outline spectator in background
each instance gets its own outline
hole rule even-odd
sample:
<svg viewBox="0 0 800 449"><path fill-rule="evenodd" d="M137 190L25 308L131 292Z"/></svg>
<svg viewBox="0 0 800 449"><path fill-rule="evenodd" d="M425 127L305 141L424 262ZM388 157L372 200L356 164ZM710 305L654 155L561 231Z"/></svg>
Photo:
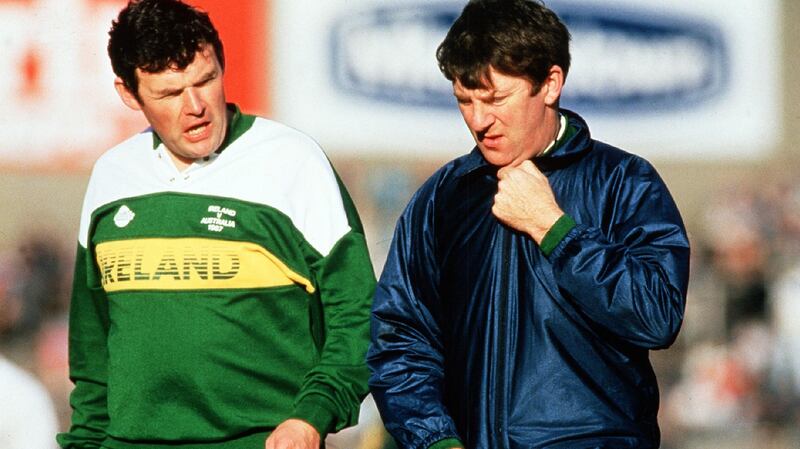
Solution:
<svg viewBox="0 0 800 449"><path fill-rule="evenodd" d="M67 295L63 285L67 282L66 269L68 263L61 246L54 241L47 231L39 230L22 239L17 248L0 254L0 351L16 364L31 371L48 391L53 400L61 428L68 422L69 410L67 399L71 385L66 377L66 323Z"/></svg>
<svg viewBox="0 0 800 449"><path fill-rule="evenodd" d="M708 262L701 261L693 266L701 273L692 279L695 290L702 289L709 307L687 309L686 323L691 328L707 330L720 315L725 318L724 332L684 332L686 357L673 365L682 366L681 375L674 385L665 385L665 418L675 425L671 433L693 447L707 437L716 442L710 447L733 446L735 442L719 440L723 436L735 440L733 428L740 438L754 440L748 447L798 447L800 434L781 434L779 428L796 429L800 418L800 323L798 319L800 308L800 200L798 185L779 181L749 186L739 181L710 196L708 205L704 210L704 239L697 242L708 246ZM691 298L691 304L697 305L696 298ZM703 278L705 286L696 283Z"/></svg>
<svg viewBox="0 0 800 449"><path fill-rule="evenodd" d="M718 279L721 283L724 297L724 311L726 339L730 341L734 339L739 329L750 324L765 325L767 316L768 283L766 277L768 254L770 247L764 231L768 227L761 216L769 215L762 212L761 202L755 194L744 189L735 189L725 194L723 198L708 208L705 219L712 259L712 264Z"/></svg>
<svg viewBox="0 0 800 449"><path fill-rule="evenodd" d="M24 305L20 322L20 326L30 332L37 331L45 316L51 316L66 310L66 303L61 299L66 296L62 290L64 274L63 260L60 247L46 237L37 236L25 240L19 249L22 263L22 276L24 282L19 283L20 289L18 293Z"/></svg>
<svg viewBox="0 0 800 449"><path fill-rule="evenodd" d="M58 424L55 411L50 397L47 391L35 378L0 355L0 449L52 449L56 447L54 437L58 429Z"/></svg>
<svg viewBox="0 0 800 449"><path fill-rule="evenodd" d="M13 293L15 289L14 285L17 279L16 273L18 264L16 258L10 257L9 252L2 252L0 255L0 341L5 345L16 329L21 315L22 305L19 297Z"/></svg>
<svg viewBox="0 0 800 449"><path fill-rule="evenodd" d="M64 258L60 246L46 236L35 234L23 239L15 253L9 252L0 257L0 319L0 337L6 346L14 346L27 343L33 340L45 320L66 313L66 294L62 287L66 276Z"/></svg>
<svg viewBox="0 0 800 449"><path fill-rule="evenodd" d="M777 267L770 293L770 317L774 336L773 357L769 381L768 418L778 422L787 424L795 429L800 429L800 184L785 186L781 190L780 202L776 205L778 209L777 242L772 247L779 251L778 258L783 264Z"/></svg>
<svg viewBox="0 0 800 449"><path fill-rule="evenodd" d="M773 418L779 418L795 425L800 425L800 260L797 265L790 267L778 276L772 299L772 315L774 326L775 342L773 346L773 364L770 376L773 400L773 406L778 406L778 413L773 413Z"/></svg>

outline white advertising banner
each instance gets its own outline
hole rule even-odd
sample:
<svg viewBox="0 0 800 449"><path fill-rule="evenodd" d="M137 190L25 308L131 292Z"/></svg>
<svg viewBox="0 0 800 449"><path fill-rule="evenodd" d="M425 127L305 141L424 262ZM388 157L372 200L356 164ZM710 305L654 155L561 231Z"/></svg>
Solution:
<svg viewBox="0 0 800 449"><path fill-rule="evenodd" d="M571 32L573 64L563 92L562 106L576 111L586 118L595 137L648 157L675 159L744 159L764 157L779 143L781 119L779 64L781 54L779 7L777 0L590 0L572 1L552 0L546 3L561 15ZM451 86L438 71L434 51L466 2L354 0L343 1L275 0L273 10L273 109L275 118L312 134L332 153L449 158L470 150L472 142L453 101Z"/></svg>
<svg viewBox="0 0 800 449"><path fill-rule="evenodd" d="M0 67L0 165L61 169L84 166L96 157L100 146L107 147L119 140L119 130L144 127L144 121L139 115L122 107L113 86L114 77L106 53L107 32L123 1L56 0L0 1L0 50L4 62Z"/></svg>
<svg viewBox="0 0 800 449"><path fill-rule="evenodd" d="M0 0L0 50L4 63L0 67L0 170L70 171L87 169L104 150L148 126L142 114L124 106L113 87L114 77L106 51L109 27L120 10L127 4L127 0ZM266 49L270 36L266 27L268 0L237 0L235 8L226 0L188 0L209 12L225 43L226 66L231 69L225 76L226 94L248 112L263 113L267 108L269 79Z"/></svg>

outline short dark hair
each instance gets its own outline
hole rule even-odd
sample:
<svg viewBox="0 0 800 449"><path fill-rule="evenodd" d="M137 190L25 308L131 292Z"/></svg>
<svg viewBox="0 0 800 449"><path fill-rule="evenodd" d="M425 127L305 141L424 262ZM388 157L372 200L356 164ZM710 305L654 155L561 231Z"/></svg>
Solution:
<svg viewBox="0 0 800 449"><path fill-rule="evenodd" d="M137 68L147 73L156 73L172 66L183 69L192 63L198 50L209 43L214 49L220 65L224 70L224 55L221 40L207 13L177 0L131 0L112 23L109 33L108 52L114 73L121 78L127 89L138 98L138 81L135 72Z"/></svg>
<svg viewBox="0 0 800 449"><path fill-rule="evenodd" d="M436 54L440 70L449 81L459 82L467 88L473 89L486 86L490 67L506 75L526 77L533 85L536 93L554 64L562 68L565 78L570 66L569 40L570 35L566 27L556 14L538 1L522 0L472 0L464 8L461 14L453 24L437 50Z"/></svg>

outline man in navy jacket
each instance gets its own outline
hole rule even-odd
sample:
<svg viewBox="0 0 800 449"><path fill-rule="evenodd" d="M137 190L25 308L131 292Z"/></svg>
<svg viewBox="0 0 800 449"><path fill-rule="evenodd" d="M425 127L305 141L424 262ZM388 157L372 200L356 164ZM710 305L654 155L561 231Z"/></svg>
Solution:
<svg viewBox="0 0 800 449"><path fill-rule="evenodd" d="M591 138L587 124L575 113L559 108L559 99L570 64L569 33L556 14L538 3L526 0L473 0L465 7L436 53L441 70L452 83L459 109L477 144L473 151L443 166L419 189L400 218L373 304L372 343L368 356L371 388L388 430L404 449L463 448L511 449L548 448L658 448L658 384L647 355L649 350L667 347L675 340L683 319L689 267L689 245L681 218L668 190L652 166L643 159Z"/></svg>

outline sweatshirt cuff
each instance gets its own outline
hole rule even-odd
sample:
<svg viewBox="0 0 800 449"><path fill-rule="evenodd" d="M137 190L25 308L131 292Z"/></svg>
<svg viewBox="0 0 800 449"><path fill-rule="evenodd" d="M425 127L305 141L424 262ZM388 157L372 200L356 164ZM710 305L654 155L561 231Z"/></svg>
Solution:
<svg viewBox="0 0 800 449"><path fill-rule="evenodd" d="M447 439L439 440L427 448L430 449L448 449L456 447L465 447L462 442L455 438L445 438Z"/></svg>
<svg viewBox="0 0 800 449"><path fill-rule="evenodd" d="M540 247L545 256L549 256L556 247L564 238L576 225L575 219L564 213L552 226L545 235L541 242Z"/></svg>
<svg viewBox="0 0 800 449"><path fill-rule="evenodd" d="M325 398L319 395L309 395L304 398L296 405L290 418L299 419L308 423L316 429L322 440L334 427L336 417L334 413L324 406Z"/></svg>

